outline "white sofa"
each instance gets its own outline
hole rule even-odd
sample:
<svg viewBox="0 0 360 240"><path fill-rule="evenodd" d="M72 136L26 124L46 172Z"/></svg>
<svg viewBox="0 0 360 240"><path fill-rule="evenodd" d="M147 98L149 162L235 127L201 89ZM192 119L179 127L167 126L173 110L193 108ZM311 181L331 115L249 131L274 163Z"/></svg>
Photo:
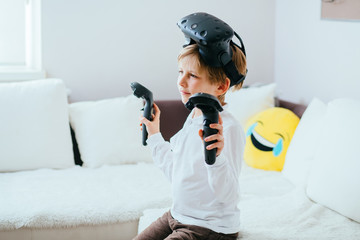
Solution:
<svg viewBox="0 0 360 240"><path fill-rule="evenodd" d="M17 83L0 83L0 107L1 111L0 146L0 239L130 239L172 205L170 185L159 170L153 165L149 150L141 145L139 121L141 100L131 96L95 101L68 104L65 85L59 78ZM250 168L244 164L240 179L242 196L239 206L242 212L242 239L360 239L359 208L360 197L359 158L354 153L356 142L334 141L326 133L331 131L345 139L352 139L353 134L360 134L359 125L354 124L360 120L359 103L351 100L338 100L328 104L315 99L304 113L289 149L283 172L271 172ZM229 108L243 125L254 113L274 106L275 84L245 89L228 96ZM177 131L186 117L187 111L180 101L157 101L162 110L161 129L166 140ZM305 107L280 101L280 105L291 109L301 115ZM242 102L242 108L234 108L232 103ZM74 133L73 140L70 132L69 119Z"/></svg>
<svg viewBox="0 0 360 240"><path fill-rule="evenodd" d="M170 186L161 172L152 164L151 155L148 149L141 145L141 134L139 124L140 109L142 108L142 101L133 96L93 102L86 102L68 105L65 84L59 79L46 79L34 81L10 83L0 83L0 105L1 111L0 146L0 239L131 239L137 232L138 219L146 208L171 206ZM69 115L77 140L72 139L69 122ZM74 159L74 152L80 151L81 156L76 154Z"/></svg>

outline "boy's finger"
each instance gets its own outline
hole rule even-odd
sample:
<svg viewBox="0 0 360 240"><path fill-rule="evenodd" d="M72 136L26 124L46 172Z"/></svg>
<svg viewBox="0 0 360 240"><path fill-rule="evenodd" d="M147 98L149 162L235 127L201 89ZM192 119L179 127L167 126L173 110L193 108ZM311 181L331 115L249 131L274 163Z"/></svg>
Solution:
<svg viewBox="0 0 360 240"><path fill-rule="evenodd" d="M201 128L198 133L201 139L203 139L203 130Z"/></svg>
<svg viewBox="0 0 360 240"><path fill-rule="evenodd" d="M219 142L214 142L216 143L211 144L206 147L207 150L210 150L216 148L219 150L222 146L221 145Z"/></svg>
<svg viewBox="0 0 360 240"><path fill-rule="evenodd" d="M217 129L219 134L222 135L223 133L223 126L220 124L210 124L210 127L214 129Z"/></svg>
<svg viewBox="0 0 360 240"><path fill-rule="evenodd" d="M218 148L217 143L214 143L209 145L205 148L208 150L215 149L213 148Z"/></svg>
<svg viewBox="0 0 360 240"><path fill-rule="evenodd" d="M153 106L155 111L156 109L156 111L160 109L158 108L157 104L154 103Z"/></svg>
<svg viewBox="0 0 360 240"><path fill-rule="evenodd" d="M156 117L160 116L161 112L158 106L154 103L153 105L154 109L155 117Z"/></svg>
<svg viewBox="0 0 360 240"><path fill-rule="evenodd" d="M147 119L148 118L142 117L140 121L141 121L141 123L146 125L151 122Z"/></svg>
<svg viewBox="0 0 360 240"><path fill-rule="evenodd" d="M209 125L211 129L212 128L214 129L221 130L223 128L221 124L213 123Z"/></svg>
<svg viewBox="0 0 360 240"><path fill-rule="evenodd" d="M204 141L208 142L211 141L215 140L219 141L223 141L224 139L222 135L218 134L213 134L215 135L211 135L205 138Z"/></svg>
<svg viewBox="0 0 360 240"><path fill-rule="evenodd" d="M218 120L219 124L221 124L222 126L223 122L223 121L219 112L219 122Z"/></svg>

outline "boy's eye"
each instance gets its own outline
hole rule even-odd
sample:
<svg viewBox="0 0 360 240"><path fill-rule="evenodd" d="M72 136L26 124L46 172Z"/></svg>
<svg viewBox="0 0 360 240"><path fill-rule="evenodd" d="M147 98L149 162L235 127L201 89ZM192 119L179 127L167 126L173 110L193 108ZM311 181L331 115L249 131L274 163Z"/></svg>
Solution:
<svg viewBox="0 0 360 240"><path fill-rule="evenodd" d="M197 76L193 74L190 74L191 77L196 78L197 78Z"/></svg>

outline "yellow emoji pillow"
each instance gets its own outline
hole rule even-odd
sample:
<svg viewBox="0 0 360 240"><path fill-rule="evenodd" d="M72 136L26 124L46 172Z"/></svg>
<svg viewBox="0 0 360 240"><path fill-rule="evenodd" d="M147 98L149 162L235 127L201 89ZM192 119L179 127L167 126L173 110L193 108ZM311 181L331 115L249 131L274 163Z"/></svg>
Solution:
<svg viewBox="0 0 360 240"><path fill-rule="evenodd" d="M278 107L274 107L261 112L252 117L247 123L246 130L246 142L244 156L245 162L252 167L266 170L281 171L284 165L286 152L300 119L291 111L287 109Z"/></svg>

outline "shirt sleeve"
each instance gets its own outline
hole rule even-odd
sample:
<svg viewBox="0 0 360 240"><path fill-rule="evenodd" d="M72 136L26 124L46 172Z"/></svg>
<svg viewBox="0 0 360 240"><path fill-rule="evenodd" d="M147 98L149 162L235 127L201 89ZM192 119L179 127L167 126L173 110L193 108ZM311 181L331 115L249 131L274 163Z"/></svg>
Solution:
<svg viewBox="0 0 360 240"><path fill-rule="evenodd" d="M212 165L208 165L206 164L208 172L208 178L209 184L217 199L221 202L225 200L229 201L230 196L236 197L239 194L230 194L234 191L239 191L239 178L245 142L244 134L241 126L237 125L236 126L232 126L227 129L224 129L224 148L220 155L216 159L215 163Z"/></svg>
<svg viewBox="0 0 360 240"><path fill-rule="evenodd" d="M154 161L155 164L163 171L165 175L169 180L171 183L172 179L172 175L173 163L174 155L172 151L171 146L169 142L165 141L161 133L157 133L157 134L152 135L148 138L147 143L150 148L151 148L152 152L152 157Z"/></svg>

